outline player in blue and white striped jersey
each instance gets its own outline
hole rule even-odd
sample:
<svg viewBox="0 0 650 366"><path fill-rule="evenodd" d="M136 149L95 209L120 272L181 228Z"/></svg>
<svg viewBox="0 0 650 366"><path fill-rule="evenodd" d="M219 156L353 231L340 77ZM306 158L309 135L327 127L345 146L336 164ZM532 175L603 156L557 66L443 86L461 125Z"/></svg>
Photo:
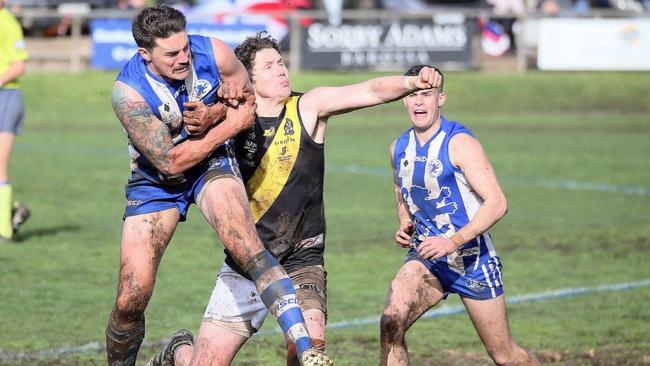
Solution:
<svg viewBox="0 0 650 366"><path fill-rule="evenodd" d="M254 102L246 70L226 44L215 38L187 34L185 17L178 10L165 6L144 8L133 20L133 33L139 52L124 66L113 86L112 97L113 108L128 137L131 160L131 176L126 187L126 205L120 254L120 268L116 299L107 325L106 338L107 361L109 366L134 366L145 331L145 310L153 293L158 266L179 222L184 221L190 204L196 203L204 217L218 234L225 248L234 255L236 261L252 279L263 303L276 318L287 338L294 343L305 365L317 365L330 360L328 356L313 347L290 279L274 257L265 249L256 232L239 170L229 140L241 130L250 127L254 117ZM193 337L189 331L182 331L174 335L161 353L152 359L148 365L157 366L174 364L174 351L181 345L193 344ZM214 354L205 353L192 360L192 365L207 365L213 362ZM208 108L215 101L209 97L216 87L220 103ZM192 129L196 122L202 122L203 129ZM182 138L184 128L192 136ZM196 347L201 349L202 340L199 336Z"/></svg>
<svg viewBox="0 0 650 366"><path fill-rule="evenodd" d="M409 249L404 264L395 277L389 289L381 322L381 365L409 365L409 359L404 334L422 314L452 293L459 294L481 339L494 362L500 365L539 365L535 357L515 343L509 332L501 272L502 266L488 231L507 211L507 203L490 163L480 144L469 129L456 122L450 121L441 116L440 111L447 99L442 87L413 92L404 98L412 126L391 144L390 153L393 170L399 227L394 238L398 245ZM415 77L424 65L410 68L406 74Z"/></svg>

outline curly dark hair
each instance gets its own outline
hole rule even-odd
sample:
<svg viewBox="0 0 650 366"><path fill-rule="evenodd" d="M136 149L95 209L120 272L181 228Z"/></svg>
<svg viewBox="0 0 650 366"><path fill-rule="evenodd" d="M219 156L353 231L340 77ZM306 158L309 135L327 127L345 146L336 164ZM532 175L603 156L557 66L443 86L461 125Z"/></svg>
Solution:
<svg viewBox="0 0 650 366"><path fill-rule="evenodd" d="M422 65L417 65L413 66L407 70L404 74L404 76L418 76L422 68L427 67L433 68L434 69L439 72L442 78L441 86L440 87L440 91L444 90L443 89L444 83L444 76L442 72L439 68L433 67L435 66L420 64Z"/></svg>
<svg viewBox="0 0 650 366"><path fill-rule="evenodd" d="M235 48L234 52L236 56L245 67L251 80L252 78L252 71L255 57L258 52L264 49L273 49L280 53L281 53L278 42L270 35L266 31L262 31L253 36L249 36L240 44Z"/></svg>
<svg viewBox="0 0 650 366"><path fill-rule="evenodd" d="M148 50L153 49L156 45L155 38L167 38L175 34L186 30L186 17L179 11L166 5L157 5L159 6L145 8L133 19L132 26L132 33L137 45Z"/></svg>

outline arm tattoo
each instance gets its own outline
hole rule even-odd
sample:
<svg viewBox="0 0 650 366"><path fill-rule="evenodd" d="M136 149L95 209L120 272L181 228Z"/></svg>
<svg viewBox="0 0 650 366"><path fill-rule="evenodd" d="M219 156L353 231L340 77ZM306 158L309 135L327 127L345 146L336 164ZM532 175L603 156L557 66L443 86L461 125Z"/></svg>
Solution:
<svg viewBox="0 0 650 366"><path fill-rule="evenodd" d="M141 153L159 170L163 172L167 171L171 164L168 158L169 151L173 148L170 132L167 128L152 112L146 101L133 101L129 99L123 87L114 87L112 95L112 103L115 114L121 122L125 129L129 138L137 150Z"/></svg>

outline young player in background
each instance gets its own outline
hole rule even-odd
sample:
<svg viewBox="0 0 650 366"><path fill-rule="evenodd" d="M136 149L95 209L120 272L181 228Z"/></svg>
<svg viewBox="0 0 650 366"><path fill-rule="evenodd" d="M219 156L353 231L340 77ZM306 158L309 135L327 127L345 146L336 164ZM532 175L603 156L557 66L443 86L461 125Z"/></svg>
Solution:
<svg viewBox="0 0 650 366"><path fill-rule="evenodd" d="M493 170L480 144L468 129L459 123L447 120L440 113L447 97L443 90L444 79L439 86L426 90L415 91L403 98L412 126L391 145L390 151L399 226L394 239L398 245L409 250L404 263L389 288L381 321L381 365L409 365L409 357L404 334L422 314L452 293L458 293L491 359L498 365L538 365L536 358L514 342L509 331L501 273L502 264L496 252L488 230L507 212L507 203ZM418 75L425 66L419 65L408 70L405 75Z"/></svg>

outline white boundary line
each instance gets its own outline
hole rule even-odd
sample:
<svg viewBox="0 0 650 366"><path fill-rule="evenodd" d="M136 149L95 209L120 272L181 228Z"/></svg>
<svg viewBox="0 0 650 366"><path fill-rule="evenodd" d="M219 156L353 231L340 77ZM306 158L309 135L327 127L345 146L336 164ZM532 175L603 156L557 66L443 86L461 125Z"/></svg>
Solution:
<svg viewBox="0 0 650 366"><path fill-rule="evenodd" d="M507 299L507 305L513 305L522 304L584 295L607 291L623 291L636 289L650 286L650 279L591 287L568 288L517 296ZM53 349L28 353L9 353L3 352L0 348L0 361L5 361L10 359L17 360L42 359L52 359L58 357L75 354L83 354L104 352L104 346L97 342L91 342L84 345L57 349ZM327 329L345 329L379 323L379 317L372 317L361 319L336 322L328 325ZM433 318L460 314L465 312L465 308L461 306L455 306L453 307L443 307L426 312L421 318ZM155 341L144 341L143 347L161 347L168 341L166 339ZM261 335L277 334L282 332L278 329L268 331L264 331L257 333Z"/></svg>
<svg viewBox="0 0 650 366"><path fill-rule="evenodd" d="M639 281L605 285L594 287L569 288L537 293L514 296L505 300L508 305L515 305L578 296L607 291L622 291L641 288L650 286L650 279L646 279ZM379 323L379 317L372 317L363 319L335 322L328 325L327 329L343 329ZM443 307L427 311L420 319L434 318L465 313L465 309L462 305L452 307ZM266 333L279 333L279 330L274 330Z"/></svg>

